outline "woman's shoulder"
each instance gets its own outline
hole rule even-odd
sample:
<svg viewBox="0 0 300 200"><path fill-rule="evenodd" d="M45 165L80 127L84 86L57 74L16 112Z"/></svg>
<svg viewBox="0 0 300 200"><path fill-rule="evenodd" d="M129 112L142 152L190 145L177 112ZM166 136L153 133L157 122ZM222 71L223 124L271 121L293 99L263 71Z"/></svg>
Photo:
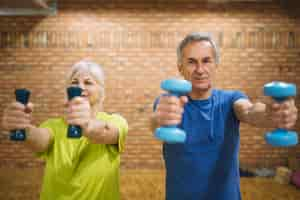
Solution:
<svg viewBox="0 0 300 200"><path fill-rule="evenodd" d="M127 121L121 114L117 113L100 112L99 112L97 114L97 118L101 120L108 121L116 121L127 124Z"/></svg>
<svg viewBox="0 0 300 200"><path fill-rule="evenodd" d="M117 113L102 112L98 112L97 114L97 118L113 118L118 117L123 118L123 116L121 114Z"/></svg>
<svg viewBox="0 0 300 200"><path fill-rule="evenodd" d="M65 121L63 117L57 117L53 118L50 118L42 122L40 126L64 126L66 124Z"/></svg>

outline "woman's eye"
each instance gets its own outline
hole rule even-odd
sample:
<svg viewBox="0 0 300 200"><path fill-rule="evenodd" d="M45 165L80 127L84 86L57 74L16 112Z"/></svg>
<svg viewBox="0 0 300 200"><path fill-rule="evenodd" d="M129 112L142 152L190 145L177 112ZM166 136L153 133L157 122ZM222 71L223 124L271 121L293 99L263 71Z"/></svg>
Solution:
<svg viewBox="0 0 300 200"><path fill-rule="evenodd" d="M94 83L91 81L86 81L85 84L88 85L92 85Z"/></svg>

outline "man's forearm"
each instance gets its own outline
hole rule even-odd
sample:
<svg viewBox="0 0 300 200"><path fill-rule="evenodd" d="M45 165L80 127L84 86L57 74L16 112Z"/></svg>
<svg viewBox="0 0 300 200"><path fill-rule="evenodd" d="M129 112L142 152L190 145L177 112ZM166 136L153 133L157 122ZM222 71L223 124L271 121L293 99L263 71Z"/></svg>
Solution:
<svg viewBox="0 0 300 200"><path fill-rule="evenodd" d="M268 114L267 109L265 104L259 102L252 105L248 110L247 116L245 121L249 124L257 127L266 128L274 128L275 126L275 125L271 119L271 116Z"/></svg>
<svg viewBox="0 0 300 200"><path fill-rule="evenodd" d="M156 120L154 116L154 113L153 113L150 119L150 128L153 133L157 127L158 129L158 122L157 124Z"/></svg>

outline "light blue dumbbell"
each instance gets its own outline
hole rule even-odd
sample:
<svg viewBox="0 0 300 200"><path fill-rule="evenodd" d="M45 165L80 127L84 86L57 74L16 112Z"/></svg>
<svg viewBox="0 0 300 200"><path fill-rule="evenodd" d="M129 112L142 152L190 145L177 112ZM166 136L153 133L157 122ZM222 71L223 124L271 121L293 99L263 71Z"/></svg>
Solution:
<svg viewBox="0 0 300 200"><path fill-rule="evenodd" d="M289 97L296 96L297 90L295 85L294 84L290 84L288 83L275 81L267 84L264 87L264 94L273 98L275 101L280 102L284 101L285 99ZM285 129L279 128L270 132L266 133L265 138L266 142L271 145L273 146L284 147L293 146L297 144L298 142L298 136L296 132L287 130Z"/></svg>
<svg viewBox="0 0 300 200"><path fill-rule="evenodd" d="M160 140L169 143L184 143L186 138L186 134L185 131L180 129L175 126L177 126L175 123L174 125L164 126L157 128L155 132L155 137ZM168 79L163 81L162 80L161 87L162 89L169 92L169 95L171 95L179 97L185 95L191 91L192 90L192 86L190 82L185 80L173 79Z"/></svg>

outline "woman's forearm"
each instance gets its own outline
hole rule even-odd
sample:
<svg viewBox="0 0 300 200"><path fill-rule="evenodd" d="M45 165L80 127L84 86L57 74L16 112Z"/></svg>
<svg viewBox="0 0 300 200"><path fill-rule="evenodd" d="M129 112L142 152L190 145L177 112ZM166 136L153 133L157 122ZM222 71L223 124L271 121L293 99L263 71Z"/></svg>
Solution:
<svg viewBox="0 0 300 200"><path fill-rule="evenodd" d="M118 142L118 138L119 132L118 128L113 125L113 124L96 119L94 119L89 122L89 124L87 130L85 130L83 134L88 138L94 143L103 144L117 144Z"/></svg>
<svg viewBox="0 0 300 200"><path fill-rule="evenodd" d="M25 146L26 146L30 149L35 152L43 152L47 150L51 142L51 135L49 130L45 128L40 128L33 126L32 126L26 129L27 140L26 138L25 142Z"/></svg>

